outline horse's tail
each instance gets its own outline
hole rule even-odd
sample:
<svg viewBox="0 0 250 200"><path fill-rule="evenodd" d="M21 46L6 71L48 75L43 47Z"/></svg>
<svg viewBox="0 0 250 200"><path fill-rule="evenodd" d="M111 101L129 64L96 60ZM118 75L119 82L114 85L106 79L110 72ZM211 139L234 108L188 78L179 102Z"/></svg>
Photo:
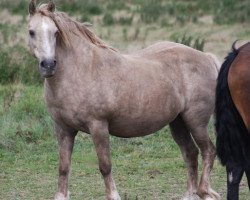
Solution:
<svg viewBox="0 0 250 200"><path fill-rule="evenodd" d="M248 137L247 130L242 119L235 106L231 97L229 88L228 83L228 75L230 67L232 63L238 54L239 51L235 48L235 42L232 47L232 51L226 58L220 69L217 82L216 92L215 115L216 116L215 123L215 127L217 135L216 146L217 150L217 154L223 166L228 162L236 162L244 165L245 162L250 162L245 159L249 156L250 152L246 152L247 148L247 142L246 137Z"/></svg>
<svg viewBox="0 0 250 200"><path fill-rule="evenodd" d="M221 65L220 61L218 59L214 54L210 53L206 53L206 54L212 61L218 73L219 73L219 72Z"/></svg>

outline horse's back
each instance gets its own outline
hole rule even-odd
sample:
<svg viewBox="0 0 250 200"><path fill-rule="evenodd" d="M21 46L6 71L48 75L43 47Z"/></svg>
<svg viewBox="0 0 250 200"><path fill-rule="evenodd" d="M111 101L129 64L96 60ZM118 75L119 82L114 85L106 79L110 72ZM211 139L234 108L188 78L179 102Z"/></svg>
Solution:
<svg viewBox="0 0 250 200"><path fill-rule="evenodd" d="M158 42L147 47L140 50L138 50L134 52L133 51L133 55L140 56L145 57L143 56L148 56L156 53L164 51L169 50L174 47L181 46L185 46L183 45L178 43L167 41L161 41L163 42Z"/></svg>
<svg viewBox="0 0 250 200"><path fill-rule="evenodd" d="M177 64L181 64L178 66L184 66L183 70L189 70L197 72L199 70L207 74L206 70L210 71L211 73L213 70L213 77L217 77L220 66L220 62L218 60L216 56L211 53L205 53L185 45L178 43L166 41L162 41L164 42L159 42L145 48L137 51L130 55L131 56L147 59L152 61L156 61L163 62L167 64L172 63Z"/></svg>

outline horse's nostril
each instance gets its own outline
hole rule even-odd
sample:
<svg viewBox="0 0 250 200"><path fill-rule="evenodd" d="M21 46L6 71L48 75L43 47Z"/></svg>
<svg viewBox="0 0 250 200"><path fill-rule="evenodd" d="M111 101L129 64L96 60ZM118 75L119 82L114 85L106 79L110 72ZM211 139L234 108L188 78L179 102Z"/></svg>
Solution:
<svg viewBox="0 0 250 200"><path fill-rule="evenodd" d="M54 66L56 66L57 61L55 59L54 62Z"/></svg>
<svg viewBox="0 0 250 200"><path fill-rule="evenodd" d="M45 67L45 61L43 60L40 64L41 67Z"/></svg>
<svg viewBox="0 0 250 200"><path fill-rule="evenodd" d="M47 59L49 60L44 60L40 62L40 66L43 68L49 69L53 69L56 65L57 61L56 63L56 60L52 59Z"/></svg>

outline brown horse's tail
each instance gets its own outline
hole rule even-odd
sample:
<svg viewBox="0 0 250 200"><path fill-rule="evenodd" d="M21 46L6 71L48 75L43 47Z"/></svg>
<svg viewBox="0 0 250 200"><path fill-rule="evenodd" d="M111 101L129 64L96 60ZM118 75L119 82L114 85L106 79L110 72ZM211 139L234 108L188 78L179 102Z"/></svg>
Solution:
<svg viewBox="0 0 250 200"><path fill-rule="evenodd" d="M248 132L241 117L236 108L231 97L229 88L228 83L228 75L230 67L232 63L237 56L239 51L233 46L232 51L226 58L220 70L218 77L216 91L215 115L215 119L216 139L216 144L217 154L222 164L225 165L231 162L235 162L244 166L250 164L250 141Z"/></svg>
<svg viewBox="0 0 250 200"><path fill-rule="evenodd" d="M219 72L221 65L220 61L218 59L214 54L210 53L206 53L206 54L212 61L218 73L219 73Z"/></svg>

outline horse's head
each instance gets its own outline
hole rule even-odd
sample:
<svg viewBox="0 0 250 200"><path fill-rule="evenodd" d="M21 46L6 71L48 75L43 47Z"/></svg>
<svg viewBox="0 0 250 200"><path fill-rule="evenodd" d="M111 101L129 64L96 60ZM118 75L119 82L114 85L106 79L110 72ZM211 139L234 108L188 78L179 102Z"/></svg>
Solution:
<svg viewBox="0 0 250 200"><path fill-rule="evenodd" d="M29 23L29 46L31 51L37 59L39 63L39 69L40 73L44 78L48 78L54 75L56 68L56 61L55 54L56 44L58 33L58 29L56 25L53 20L49 17L37 11L36 4L36 0L31 0L29 7L29 12L30 16ZM53 14L55 10L55 5L51 0L49 3L43 6L42 11Z"/></svg>

